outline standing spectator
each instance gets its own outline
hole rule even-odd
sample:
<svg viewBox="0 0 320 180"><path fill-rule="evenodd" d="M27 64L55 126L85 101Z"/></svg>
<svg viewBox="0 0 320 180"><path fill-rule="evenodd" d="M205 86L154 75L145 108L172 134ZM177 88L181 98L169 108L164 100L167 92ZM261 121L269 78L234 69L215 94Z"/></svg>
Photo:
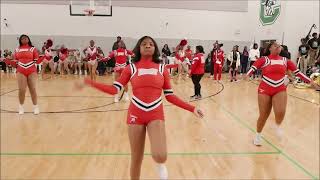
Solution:
<svg viewBox="0 0 320 180"><path fill-rule="evenodd" d="M318 35L318 53L316 57L316 62L318 65L319 67L320 63L320 32Z"/></svg>
<svg viewBox="0 0 320 180"><path fill-rule="evenodd" d="M299 47L298 61L298 65L297 65L300 70L305 74L306 74L308 62L309 60L308 51L309 53L309 47L306 42L306 39L302 38L304 39L301 39L301 43L302 43Z"/></svg>
<svg viewBox="0 0 320 180"><path fill-rule="evenodd" d="M258 48L258 44L256 43L255 42L252 49L250 49L249 53L250 67L252 67L252 66L256 60L260 57L260 52ZM254 79L256 75L255 71L252 76L253 76L253 80Z"/></svg>
<svg viewBox="0 0 320 180"><path fill-rule="evenodd" d="M237 50L237 46L234 46L232 51L229 54L228 60L230 61L229 66L230 78L230 82L237 81L236 77L238 69L240 65L240 54Z"/></svg>
<svg viewBox="0 0 320 180"><path fill-rule="evenodd" d="M241 56L240 63L241 61L241 74L244 73L244 74L247 73L247 69L249 57L249 53L247 49L247 46L244 46L243 52Z"/></svg>
<svg viewBox="0 0 320 180"><path fill-rule="evenodd" d="M194 90L195 94L190 98L194 99L201 99L201 87L200 83L201 79L204 74L204 66L205 62L204 55L204 51L202 46L196 46L196 53L193 58L190 72L193 84L194 84Z"/></svg>
<svg viewBox="0 0 320 180"><path fill-rule="evenodd" d="M169 58L167 58L171 56L171 52L167 44L166 43L162 49L162 54L163 62L164 60L165 64L169 64Z"/></svg>
<svg viewBox="0 0 320 180"><path fill-rule="evenodd" d="M121 36L118 36L117 39L116 43L115 41L112 48L113 51L118 49L120 47L118 45L121 40L122 42L122 40ZM124 43L123 42L124 47L122 48L126 49L126 47Z"/></svg>
<svg viewBox="0 0 320 180"><path fill-rule="evenodd" d="M211 63L211 67L210 78L213 78L214 72L214 68L213 57L213 53L217 50L218 42L217 40L213 45L213 48L211 52L210 53Z"/></svg>
<svg viewBox="0 0 320 180"><path fill-rule="evenodd" d="M309 53L310 58L309 61L308 66L313 66L315 63L318 47L319 46L318 42L317 33L313 33L312 36L313 38L308 41L308 44L310 48Z"/></svg>
<svg viewBox="0 0 320 180"><path fill-rule="evenodd" d="M101 57L104 57L104 54L101 48L102 47L98 47L97 49L98 53L98 66L97 68L99 76L103 76L106 70L106 62L100 61L104 58Z"/></svg>
<svg viewBox="0 0 320 180"><path fill-rule="evenodd" d="M163 48L162 49L162 53L166 55L167 56L171 56L171 52L168 46L168 44L165 44Z"/></svg>
<svg viewBox="0 0 320 180"><path fill-rule="evenodd" d="M0 61L1 68L4 72L5 74L7 71L6 67L7 69L6 64L4 61L5 58L1 56L3 55L1 53L2 53L0 49Z"/></svg>

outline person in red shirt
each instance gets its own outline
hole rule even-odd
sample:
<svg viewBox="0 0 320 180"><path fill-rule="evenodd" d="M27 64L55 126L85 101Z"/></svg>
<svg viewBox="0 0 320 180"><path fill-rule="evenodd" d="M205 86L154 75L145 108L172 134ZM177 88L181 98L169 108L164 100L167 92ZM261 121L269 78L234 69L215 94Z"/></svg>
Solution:
<svg viewBox="0 0 320 180"><path fill-rule="evenodd" d="M111 60L109 59L115 58L115 66L114 70L115 74L115 79L118 79L121 75L122 72L127 65L127 59L129 55L134 56L134 54L132 51L125 49L125 45L123 41L119 41L118 44L118 49L111 52L109 55L104 61ZM128 101L129 101L128 87L127 84L124 88L124 92L125 100ZM114 102L119 102L119 97L117 93L115 96Z"/></svg>
<svg viewBox="0 0 320 180"><path fill-rule="evenodd" d="M260 146L262 140L261 133L266 121L268 118L272 108L273 108L277 125L276 130L276 134L281 138L282 132L280 125L284 118L286 112L287 98L286 87L287 87L285 83L287 70L291 71L297 76L307 83L311 83L314 88L319 89L319 86L312 81L306 76L297 69L294 63L286 58L279 55L281 51L281 46L276 42L274 42L269 44L266 50L266 56L259 58L251 67L246 76L250 76L258 69L262 69L262 80L258 88L258 100L259 110L260 114L257 123L257 133L253 141L254 145Z"/></svg>
<svg viewBox="0 0 320 180"><path fill-rule="evenodd" d="M205 72L204 73L205 60L204 55L204 51L202 46L196 46L196 53L193 58L191 66L191 72L190 72L193 84L194 84L194 88L195 94L190 98L194 99L201 99L201 87L200 82Z"/></svg>
<svg viewBox="0 0 320 180"><path fill-rule="evenodd" d="M90 46L84 49L83 52L86 56L86 59L89 71L90 77L93 80L97 79L96 78L96 71L98 64L97 60L98 54L98 50L96 46L95 47L95 43L92 39L90 42Z"/></svg>
<svg viewBox="0 0 320 180"><path fill-rule="evenodd" d="M69 63L67 59L69 55L69 52L74 51L76 50L74 49L70 49L66 48L63 44L58 52L59 52L59 64L60 74L63 75L66 70L68 74L70 73L69 70Z"/></svg>
<svg viewBox="0 0 320 180"><path fill-rule="evenodd" d="M165 130L164 115L162 100L162 91L163 91L166 99L177 106L194 113L197 117L203 117L202 111L183 101L174 94L171 86L169 73L165 65L160 64L160 53L157 45L153 38L144 35L138 42L134 49L135 56L132 63L124 68L120 77L114 82L113 86L92 81L89 79L85 79L85 84L93 87L110 94L116 94L130 81L132 85L132 100L128 110L127 118L128 130L131 152L131 162L130 173L131 179L140 179L141 166L144 154L145 140L146 133L148 133L151 147L152 158L158 163L158 168L160 179L168 179L168 174L165 164L167 157L167 150ZM83 84L77 84L78 88L84 87Z"/></svg>
<svg viewBox="0 0 320 180"><path fill-rule="evenodd" d="M220 49L220 44L216 43L215 45L217 48L213 51L212 56L212 60L213 66L212 66L214 69L214 80L218 80L218 83L221 79L222 70L224 63L224 51Z"/></svg>
<svg viewBox="0 0 320 180"><path fill-rule="evenodd" d="M47 65L49 65L49 66L51 70L51 78L52 78L54 74L54 70L53 53L53 49L51 48L53 44L53 41L50 39L48 39L44 44L43 48L42 46L42 52L43 50L44 54L42 58L42 72L41 70L42 77L43 79Z"/></svg>
<svg viewBox="0 0 320 180"><path fill-rule="evenodd" d="M188 45L186 50L185 51L185 56L190 62L192 59L193 53L191 49L191 47L192 46Z"/></svg>
<svg viewBox="0 0 320 180"><path fill-rule="evenodd" d="M39 114L39 108L37 102L36 84L37 74L37 70L35 64L39 57L38 51L32 44L29 37L26 35L21 35L19 39L19 46L15 51L14 55L14 59L17 60L17 76L19 92L19 115L24 114L24 110L23 106L25 99L25 95L27 86L28 86L33 104L34 106L34 114Z"/></svg>

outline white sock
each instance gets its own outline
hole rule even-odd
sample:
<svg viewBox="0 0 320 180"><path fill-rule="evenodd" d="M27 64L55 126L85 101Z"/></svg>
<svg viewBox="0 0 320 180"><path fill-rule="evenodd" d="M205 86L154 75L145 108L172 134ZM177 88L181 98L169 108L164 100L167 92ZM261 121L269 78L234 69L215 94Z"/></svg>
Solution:
<svg viewBox="0 0 320 180"><path fill-rule="evenodd" d="M282 136L283 132L282 127L281 129L280 125L276 125L276 132L279 137Z"/></svg>
<svg viewBox="0 0 320 180"><path fill-rule="evenodd" d="M19 108L22 108L23 110L23 104L19 104Z"/></svg>
<svg viewBox="0 0 320 180"><path fill-rule="evenodd" d="M33 106L35 108L33 109L38 108L38 105L37 104Z"/></svg>
<svg viewBox="0 0 320 180"><path fill-rule="evenodd" d="M161 163L158 164L158 169L160 180L167 180L168 178L168 172L166 167L164 163L159 164Z"/></svg>

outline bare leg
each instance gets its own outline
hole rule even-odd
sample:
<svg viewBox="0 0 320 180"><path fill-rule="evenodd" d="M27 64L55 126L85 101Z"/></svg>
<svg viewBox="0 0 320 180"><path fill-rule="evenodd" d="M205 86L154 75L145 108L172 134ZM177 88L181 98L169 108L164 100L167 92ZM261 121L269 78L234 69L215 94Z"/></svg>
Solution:
<svg viewBox="0 0 320 180"><path fill-rule="evenodd" d="M140 174L142 162L143 161L144 151L145 141L146 127L142 125L129 125L128 128L128 133L130 142L131 152L131 158L130 175L132 180L139 180L140 178Z"/></svg>
<svg viewBox="0 0 320 180"><path fill-rule="evenodd" d="M281 124L284 118L286 110L287 100L287 95L286 91L283 91L278 93L272 97L272 104L275 116L276 124L279 125Z"/></svg>
<svg viewBox="0 0 320 180"><path fill-rule="evenodd" d="M268 118L270 114L272 107L272 101L271 97L263 94L259 94L258 97L259 113L259 117L257 123L257 132L260 133L261 133L266 121Z"/></svg>
<svg viewBox="0 0 320 180"><path fill-rule="evenodd" d="M19 90L19 101L20 105L23 105L25 100L25 96L27 85L27 77L21 73L17 73L18 86Z"/></svg>
<svg viewBox="0 0 320 180"><path fill-rule="evenodd" d="M36 85L37 74L35 73L33 73L29 75L27 79L27 82L29 90L33 104L33 105L37 105L37 100Z"/></svg>

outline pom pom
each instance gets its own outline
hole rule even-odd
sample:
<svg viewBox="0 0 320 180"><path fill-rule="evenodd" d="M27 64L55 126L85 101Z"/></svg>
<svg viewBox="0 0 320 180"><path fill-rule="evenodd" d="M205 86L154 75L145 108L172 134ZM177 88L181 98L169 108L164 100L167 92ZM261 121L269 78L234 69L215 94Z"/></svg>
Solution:
<svg viewBox="0 0 320 180"><path fill-rule="evenodd" d="M47 49L51 47L52 47L53 43L54 42L50 39L49 38L46 42L46 47Z"/></svg>
<svg viewBox="0 0 320 180"><path fill-rule="evenodd" d="M67 48L61 48L60 52L63 54L67 54L68 50Z"/></svg>
<svg viewBox="0 0 320 180"><path fill-rule="evenodd" d="M184 40L181 40L179 45L181 46L185 46L187 44L187 40L186 39L182 39Z"/></svg>

